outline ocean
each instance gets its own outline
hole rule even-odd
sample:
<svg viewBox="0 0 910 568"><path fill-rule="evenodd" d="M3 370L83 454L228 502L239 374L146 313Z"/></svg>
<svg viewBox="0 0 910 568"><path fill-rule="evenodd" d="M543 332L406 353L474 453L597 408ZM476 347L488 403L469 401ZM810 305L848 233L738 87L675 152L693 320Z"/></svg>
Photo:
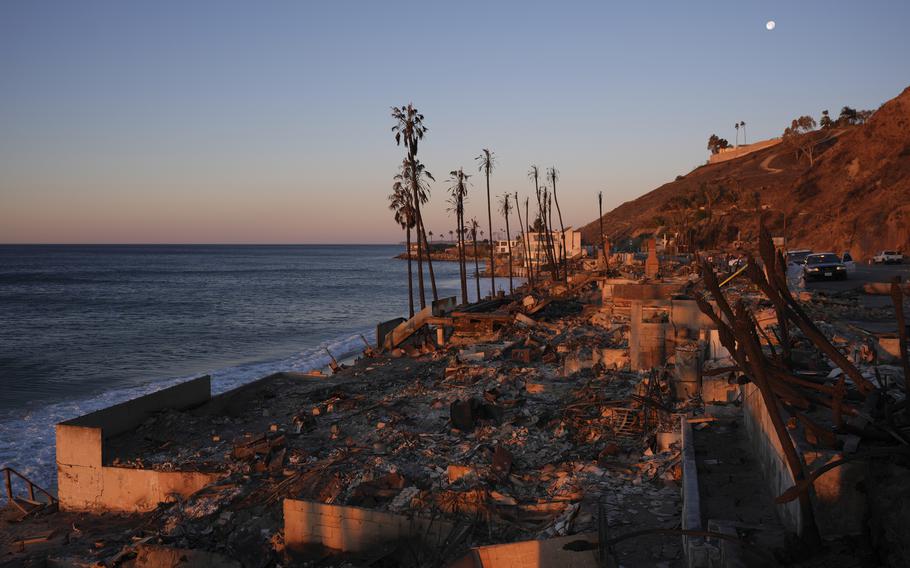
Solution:
<svg viewBox="0 0 910 568"><path fill-rule="evenodd" d="M55 487L54 424L203 374L210 374L217 394L277 371L304 371L328 365L327 347L338 360L359 353L364 347L361 335L374 343L376 323L407 314L407 262L392 258L404 248L392 245L209 246L205 245L32 245L26 246L0 245L0 464L14 467L40 484ZM441 297L458 292L458 264L434 262ZM497 288L508 287L508 279L497 278ZM489 279L481 279L483 294L489 291ZM474 299L475 282L469 280L469 296Z"/></svg>

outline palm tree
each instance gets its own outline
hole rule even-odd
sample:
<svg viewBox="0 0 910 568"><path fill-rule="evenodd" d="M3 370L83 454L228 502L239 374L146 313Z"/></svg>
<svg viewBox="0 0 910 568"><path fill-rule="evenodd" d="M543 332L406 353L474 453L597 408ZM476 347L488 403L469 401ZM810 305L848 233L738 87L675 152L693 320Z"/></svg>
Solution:
<svg viewBox="0 0 910 568"><path fill-rule="evenodd" d="M450 236L450 241L454 242L454 232L453 230L449 230L448 232Z"/></svg>
<svg viewBox="0 0 910 568"><path fill-rule="evenodd" d="M510 198L510 194L504 194L500 202L500 210L505 217L506 227L506 232L508 247L508 259L509 281L509 291L510 295L514 293L513 284L513 271L512 244L510 235L509 218L509 214L511 210Z"/></svg>
<svg viewBox="0 0 910 568"><path fill-rule="evenodd" d="M532 165L528 173L528 177L534 181L535 191L535 195L538 205L538 219L540 219L542 211L539 181L539 170L536 165ZM537 259L539 263L540 243L539 233L538 238L536 243L535 252L537 255ZM530 238L530 219L528 215L528 211L526 209L526 221L529 225L528 233ZM538 273L539 271L539 265L538 267Z"/></svg>
<svg viewBox="0 0 910 568"><path fill-rule="evenodd" d="M408 287L409 309L409 318L414 317L414 303L413 286L411 240L411 230L416 225L410 192L407 185L401 181L407 177L403 173L395 176L396 180L393 185L393 192L389 196L390 203L389 207L394 213L394 220L406 231L406 246L408 266ZM405 166L403 164L402 172Z"/></svg>
<svg viewBox="0 0 910 568"><path fill-rule="evenodd" d="M735 147L738 147L739 134L739 130L740 126L738 122L735 123L736 136L735 143Z"/></svg>
<svg viewBox="0 0 910 568"><path fill-rule="evenodd" d="M479 224L475 218L472 218L470 222L470 232L473 243L473 253L475 268L475 278L477 297L477 301L481 302L480 279L479 267L477 249L477 239Z"/></svg>
<svg viewBox="0 0 910 568"><path fill-rule="evenodd" d="M560 225L562 244L561 242L563 270L564 276L567 281L567 255L565 239L566 240L565 229L557 194L557 182L559 179L559 173L555 166L551 166L547 173L552 187L552 194L557 210Z"/></svg>
<svg viewBox="0 0 910 568"><path fill-rule="evenodd" d="M529 211L529 197L526 197L525 202L525 222L527 226L526 233L526 240L528 252L527 259L528 257L528 262L529 274L533 273L533 264L531 256L531 250L530 237L531 229ZM536 247L539 254L539 239ZM538 275L539 273L539 265L538 267Z"/></svg>
<svg viewBox="0 0 910 568"><path fill-rule="evenodd" d="M609 268L609 256L605 246L605 238L603 226L602 198L602 197L602 191L598 192L599 216L600 236L601 244L601 248L603 251L605 262Z"/></svg>
<svg viewBox="0 0 910 568"><path fill-rule="evenodd" d="M434 232L431 230L432 231L428 231L429 238L430 244L432 244L433 236L434 236Z"/></svg>
<svg viewBox="0 0 910 568"><path fill-rule="evenodd" d="M528 283L533 287L533 276L531 272L528 239L521 217L521 209L518 194L516 191L515 196L516 210L518 218L520 231L519 234L522 235L521 241L523 249L522 251L522 255L525 259Z"/></svg>
<svg viewBox="0 0 910 568"><path fill-rule="evenodd" d="M418 177L419 172L417 157L419 141L423 138L428 129L423 123L424 118L411 103L406 106L392 107L392 118L397 122L392 128L397 146L403 142L406 149L412 178L410 187L413 197L415 212L417 235L419 286L420 301L422 309L426 307L423 274L422 254L425 249L434 301L438 299L435 276L427 244L427 238L423 224L418 194L420 185ZM428 178L433 179L429 172L426 172Z"/></svg>
<svg viewBox="0 0 910 568"><path fill-rule="evenodd" d="M495 166L495 155L490 149L483 149L482 152L476 159L479 163L479 171L485 173L486 183L488 218L488 227L492 239L492 220L490 190L490 175ZM491 293L495 293L495 276L494 255L493 248L490 246L490 266L491 288Z"/></svg>
<svg viewBox="0 0 910 568"><path fill-rule="evenodd" d="M743 132L743 144L747 146L746 131L746 123L743 121L740 122L740 127L742 128Z"/></svg>
<svg viewBox="0 0 910 568"><path fill-rule="evenodd" d="M464 217L464 203L467 193L467 180L470 176L464 173L462 168L450 172L450 210L456 214L457 228L460 278L462 298L462 304L468 304L466 269L466 259L464 241L465 234Z"/></svg>

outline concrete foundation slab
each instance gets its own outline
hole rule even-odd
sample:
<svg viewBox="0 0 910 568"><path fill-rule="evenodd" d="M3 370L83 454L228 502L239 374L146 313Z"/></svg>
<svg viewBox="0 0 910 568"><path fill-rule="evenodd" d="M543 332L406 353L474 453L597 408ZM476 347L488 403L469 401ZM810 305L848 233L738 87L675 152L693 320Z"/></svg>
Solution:
<svg viewBox="0 0 910 568"><path fill-rule="evenodd" d="M402 539L419 538L430 546L441 546L452 529L451 523L372 510L358 507L334 505L302 500L285 499L283 503L285 543L290 550L301 550L308 545L318 545L344 552L365 552L376 546Z"/></svg>
<svg viewBox="0 0 910 568"><path fill-rule="evenodd" d="M592 534L582 534L543 540L535 540L473 548L467 555L450 565L450 568L546 568L550 567L567 568L595 568L599 566L596 553L597 536Z"/></svg>

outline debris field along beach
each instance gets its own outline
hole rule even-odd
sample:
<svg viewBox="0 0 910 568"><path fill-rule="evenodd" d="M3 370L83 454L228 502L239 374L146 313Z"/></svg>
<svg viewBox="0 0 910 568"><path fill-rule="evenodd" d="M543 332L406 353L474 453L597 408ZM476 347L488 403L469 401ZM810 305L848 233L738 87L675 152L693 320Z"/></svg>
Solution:
<svg viewBox="0 0 910 568"><path fill-rule="evenodd" d="M70 443L67 428L100 425L100 497L77 502L62 482L59 505L25 500L10 553L19 559L49 551L68 561L162 563L176 550L209 555L243 565L461 565L468 560L491 566L534 542L543 557L572 565L685 566L715 557L780 562L798 557L788 533L840 543L874 512L887 517L882 498L901 494L901 485L877 484L869 472L885 466L865 456L901 454L903 373L900 356L888 353L889 338L862 331L890 317L876 290L830 293L790 290L768 236L757 256L744 256L745 271L706 255L627 257L578 261L570 277L554 281L538 275L537 285L464 306L445 300L414 320L377 326L382 336L356 360L332 365L332 371L282 372L194 404L136 399L128 428L112 430L118 407L61 424L58 431L58 473L65 478L72 470L59 459ZM137 482L129 472L144 476L205 476L199 487L179 484L159 502L146 496L149 481ZM872 488L867 497L835 479L862 481ZM821 466L839 460L851 461L830 478ZM111 508L102 493L129 495ZM815 480L809 500L801 489L807 476ZM795 476L787 460L787 452L800 456ZM903 290L895 284L893 300L903 305ZM831 548L828 554L862 554Z"/></svg>

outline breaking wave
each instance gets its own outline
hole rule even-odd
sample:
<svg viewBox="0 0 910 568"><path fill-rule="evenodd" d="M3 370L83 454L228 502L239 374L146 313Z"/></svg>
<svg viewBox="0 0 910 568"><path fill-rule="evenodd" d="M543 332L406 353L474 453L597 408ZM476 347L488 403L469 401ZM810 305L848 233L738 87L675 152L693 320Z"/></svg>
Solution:
<svg viewBox="0 0 910 568"><path fill-rule="evenodd" d="M16 409L0 413L0 466L12 467L49 491L56 492L55 441L55 424L116 404L130 400L208 373L212 380L212 395L219 394L279 371L307 371L327 367L330 361L326 348L339 360L359 353L365 348L360 336L373 332L371 328L353 334L325 341L316 346L277 360L255 362L186 376L174 377L128 388L116 388L92 397L62 401L24 410Z"/></svg>

